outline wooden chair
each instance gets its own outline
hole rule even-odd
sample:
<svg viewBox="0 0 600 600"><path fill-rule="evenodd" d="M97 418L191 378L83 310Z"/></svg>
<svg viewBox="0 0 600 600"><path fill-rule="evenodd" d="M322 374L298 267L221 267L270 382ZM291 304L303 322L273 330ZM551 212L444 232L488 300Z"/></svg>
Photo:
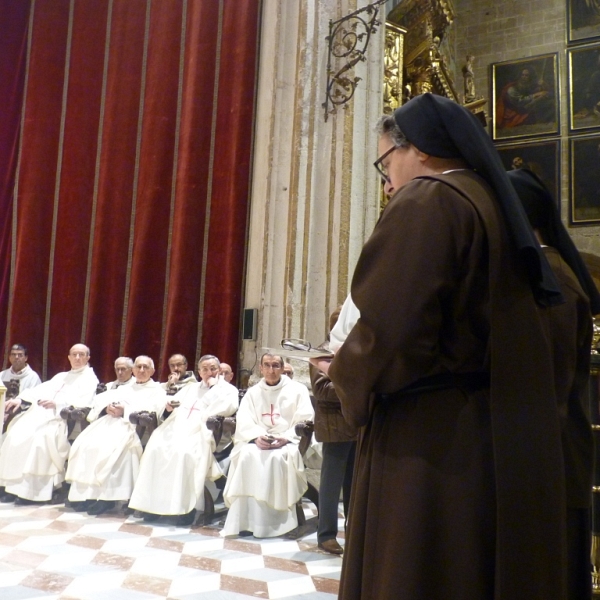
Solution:
<svg viewBox="0 0 600 600"><path fill-rule="evenodd" d="M78 422L80 425L80 432L82 432L89 424L87 417L92 407L79 407L67 406L60 411L60 416L67 421L67 436L69 439ZM97 395L106 391L106 385L103 383L98 383L95 394Z"/></svg>
<svg viewBox="0 0 600 600"><path fill-rule="evenodd" d="M209 417L207 420L207 428L212 431L217 446L221 438L223 432L229 432L233 438L236 427L236 419L234 415L231 417ZM226 508L216 512L213 499L205 486L204 494L205 500L205 509L196 520L195 524L206 525L210 523L216 518L221 516L227 512ZM301 439L299 445L299 450L302 456L304 456L310 445L315 424L311 421L304 421L296 425L295 429L296 433ZM318 491L312 484L308 483L308 488L304 495L318 507ZM304 525L306 521L305 515L300 502L296 506L299 525ZM220 458L215 454L216 460L222 460L226 455ZM228 452L230 454L233 444L228 447Z"/></svg>
<svg viewBox="0 0 600 600"><path fill-rule="evenodd" d="M136 426L136 432L141 442L143 439L146 433L149 437L158 425L157 416L155 412L141 411L129 413L129 422Z"/></svg>

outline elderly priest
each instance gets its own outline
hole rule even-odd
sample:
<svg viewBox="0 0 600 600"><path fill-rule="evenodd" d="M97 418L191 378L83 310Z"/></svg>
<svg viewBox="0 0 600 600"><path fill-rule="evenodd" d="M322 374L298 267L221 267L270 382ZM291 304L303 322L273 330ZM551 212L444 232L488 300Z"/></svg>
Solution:
<svg viewBox="0 0 600 600"><path fill-rule="evenodd" d="M250 388L242 400L237 416L237 426L228 479L224 492L224 498L229 510L222 536L236 535L241 531L252 531L255 537L274 537L290 531L298 526L296 504L308 487L302 457L299 451L299 437L295 431L296 424L315 417L307 388L283 374L284 362L281 356L266 354L261 357L260 370L262 378L256 385Z"/></svg>
<svg viewBox="0 0 600 600"><path fill-rule="evenodd" d="M115 507L116 501L129 501L139 470L142 447L134 425L129 422L129 416L132 412L145 411L161 414L164 410L167 398L166 393L159 383L152 380L154 365L152 359L146 356L137 356L133 368L135 382L97 396L90 416L96 420L76 438L70 451L66 479L71 485L68 498L76 510L87 510L88 514L97 515Z"/></svg>
<svg viewBox="0 0 600 600"><path fill-rule="evenodd" d="M128 506L146 513L144 519L151 522L161 515L172 515L179 516L177 524L183 526L190 525L193 521L197 510L204 510L204 487L206 478L215 479L222 475L213 455L215 445L213 437L206 425L207 418L212 415L230 416L236 412L238 405L238 390L224 380L220 373L219 359L211 354L200 357L198 365L201 382L187 385L168 400L164 415L166 420L153 433L146 447L142 458L139 476Z"/></svg>
<svg viewBox="0 0 600 600"><path fill-rule="evenodd" d="M65 463L70 448L67 437L67 423L60 415L61 409L67 406L90 407L99 381L89 365L90 353L89 348L82 344L76 344L70 350L68 358L72 368L55 376L49 381L20 393L18 397L8 402L6 407L9 412L14 410L24 402L31 403L31 407L12 421L0 451L0 484L6 487L2 502L8 502L15 499L20 504L26 504L32 501L51 501L53 491L61 486L64 479Z"/></svg>

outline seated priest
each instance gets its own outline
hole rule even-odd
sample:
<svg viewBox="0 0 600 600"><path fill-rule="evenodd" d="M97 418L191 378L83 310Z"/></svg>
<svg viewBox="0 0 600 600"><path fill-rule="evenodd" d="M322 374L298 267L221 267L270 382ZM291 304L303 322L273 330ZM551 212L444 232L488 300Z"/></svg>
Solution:
<svg viewBox="0 0 600 600"><path fill-rule="evenodd" d="M226 382L231 383L232 383L234 375L232 368L229 364L222 362L220 363L221 373Z"/></svg>
<svg viewBox="0 0 600 600"><path fill-rule="evenodd" d="M10 368L0 372L0 380L5 384L12 380L17 380L19 384L19 391L34 387L40 384L41 380L39 376L28 364L28 352L26 347L21 344L14 344L10 350L9 356Z"/></svg>
<svg viewBox="0 0 600 600"><path fill-rule="evenodd" d="M188 362L185 356L181 354L174 354L169 358L168 363L170 371L167 381L161 384L166 391L168 395L174 395L186 385L197 383L197 380L193 372L187 370L188 366Z"/></svg>
<svg viewBox="0 0 600 600"><path fill-rule="evenodd" d="M236 419L235 445L231 455L231 464L223 497L229 511L221 536L235 535L242 531L250 531L257 537L274 537L290 531L298 526L296 504L308 487L302 457L299 451L299 437L295 431L296 424L315 417L307 388L283 375L284 361L280 355L263 354L260 364L261 380L247 391L241 402Z"/></svg>
<svg viewBox="0 0 600 600"><path fill-rule="evenodd" d="M114 368L117 379L105 385L107 391L115 390L122 386L131 385L137 380L133 375L134 362L131 358L122 356L116 359L114 364Z"/></svg>
<svg viewBox="0 0 600 600"><path fill-rule="evenodd" d="M164 413L165 421L153 432L143 454L139 474L128 506L146 513L143 520L152 521L163 515L179 515L177 524L183 526L193 523L196 511L204 509L204 488L206 478L213 480L223 475L213 456L215 445L213 436L206 426L207 417L215 415L229 416L236 412L238 405L238 390L220 376L220 362L213 354L200 357L198 368L201 379L199 383L187 385L174 396L168 399Z"/></svg>
<svg viewBox="0 0 600 600"><path fill-rule="evenodd" d="M115 507L117 501L129 501L138 473L143 449L135 427L129 420L129 414L143 410L161 415L165 407L167 396L160 384L151 379L155 369L152 359L147 356L138 356L133 366L134 383L97 395L88 419L94 421L75 439L70 452L65 480L71 484L68 498L75 510L86 510L91 515L99 515Z"/></svg>
<svg viewBox="0 0 600 600"><path fill-rule="evenodd" d="M32 501L51 501L53 491L61 487L65 472L65 463L70 447L67 437L67 423L60 415L61 410L67 406L90 407L99 381L89 365L90 349L82 344L76 344L70 350L68 358L72 368L35 387L22 391L17 398L6 403L7 410L12 411L25 402L31 403L30 407L10 423L3 445L0 449L0 485L5 486L5 494L0 500L4 502L15 500L19 504L26 504Z"/></svg>

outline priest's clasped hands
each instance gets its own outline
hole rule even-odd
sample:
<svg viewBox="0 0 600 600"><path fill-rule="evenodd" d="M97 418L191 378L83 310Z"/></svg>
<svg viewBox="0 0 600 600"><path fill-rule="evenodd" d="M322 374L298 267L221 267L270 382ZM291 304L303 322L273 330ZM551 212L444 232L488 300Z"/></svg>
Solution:
<svg viewBox="0 0 600 600"><path fill-rule="evenodd" d="M106 407L107 414L116 418L122 417L124 413L124 408L121 404L113 402Z"/></svg>
<svg viewBox="0 0 600 600"><path fill-rule="evenodd" d="M260 436L255 439L255 443L258 448L262 450L266 450L277 449L282 447L287 444L289 440L285 438L281 437L275 437L271 435L266 435L264 436Z"/></svg>

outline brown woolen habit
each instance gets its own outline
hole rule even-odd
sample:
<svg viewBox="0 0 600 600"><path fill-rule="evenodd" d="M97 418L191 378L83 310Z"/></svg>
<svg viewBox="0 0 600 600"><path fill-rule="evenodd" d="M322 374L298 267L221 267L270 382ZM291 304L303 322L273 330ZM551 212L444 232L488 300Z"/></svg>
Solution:
<svg viewBox="0 0 600 600"><path fill-rule="evenodd" d="M329 373L337 389L347 421L363 428L359 446L339 598L347 599L546 600L566 597L565 487L560 427L552 375L551 351L527 273L508 235L505 219L488 184L470 169L411 181L394 195L361 253L350 292L362 316L333 360ZM397 393L424 378L445 373L490 373L490 387L469 385L414 393Z"/></svg>

